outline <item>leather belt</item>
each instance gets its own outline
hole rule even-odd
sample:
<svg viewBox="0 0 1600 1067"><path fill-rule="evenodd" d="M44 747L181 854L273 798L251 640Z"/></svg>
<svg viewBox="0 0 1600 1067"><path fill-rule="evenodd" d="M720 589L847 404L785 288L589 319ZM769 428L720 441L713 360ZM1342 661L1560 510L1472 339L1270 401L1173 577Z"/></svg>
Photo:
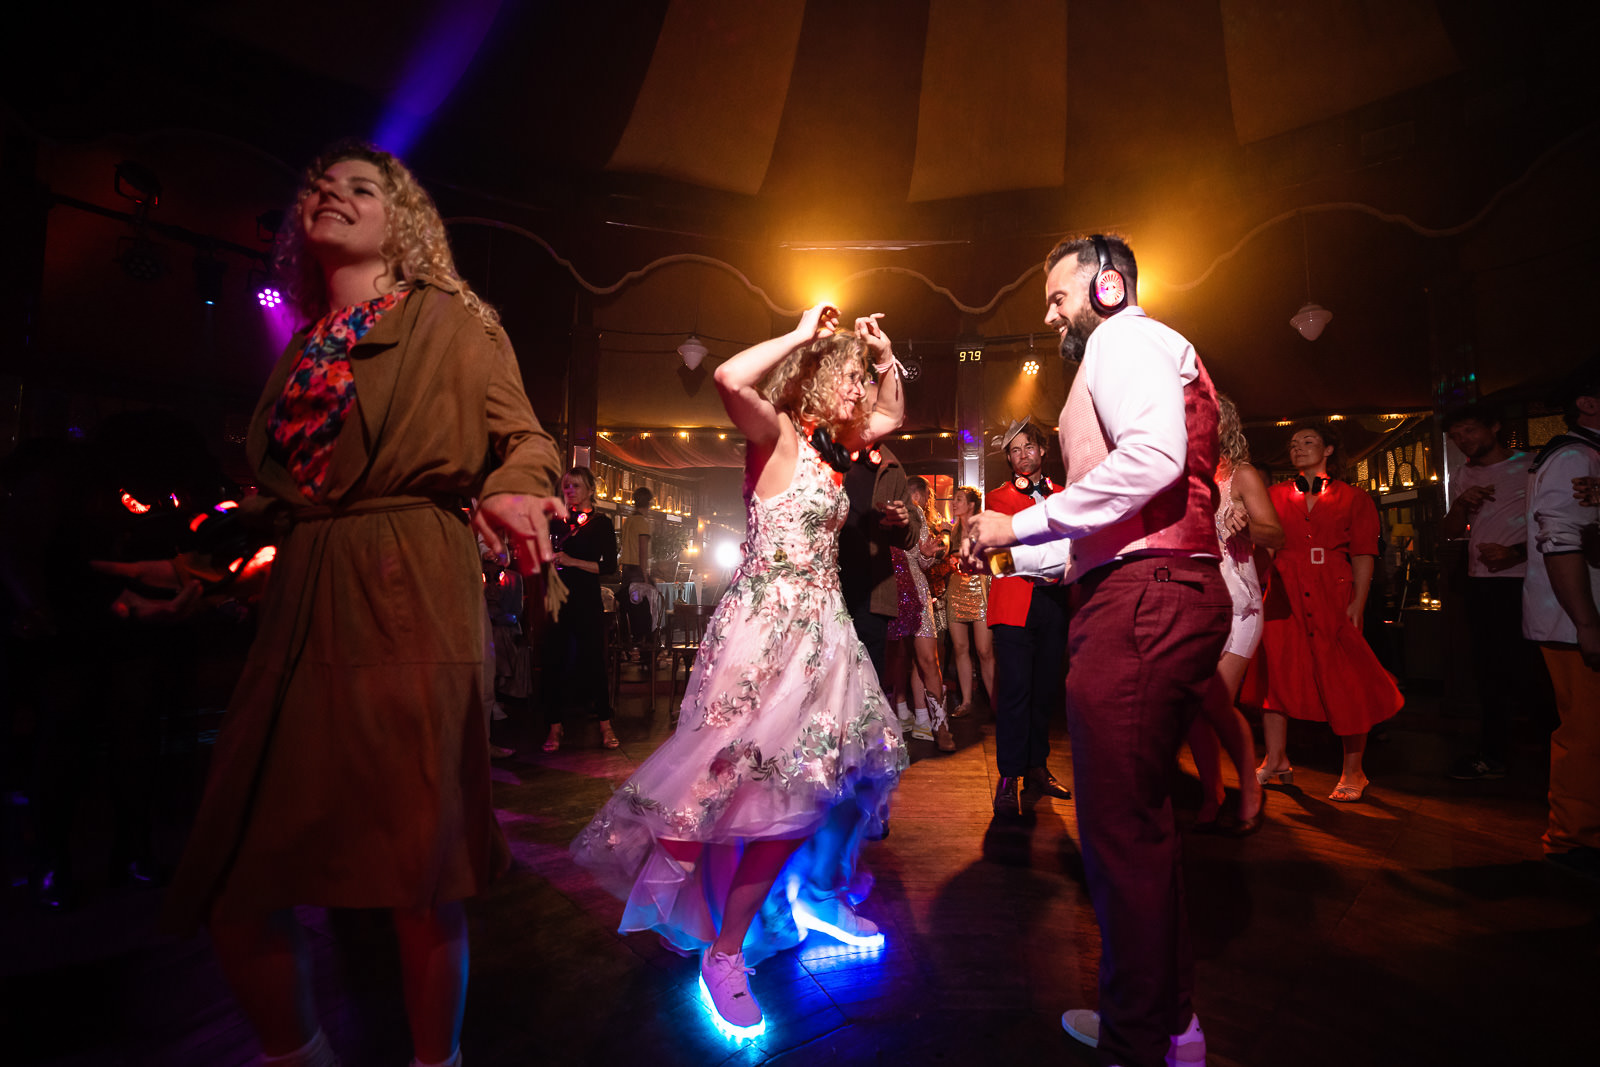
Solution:
<svg viewBox="0 0 1600 1067"><path fill-rule="evenodd" d="M458 516L466 522L465 502L462 498L442 495L405 495L369 498L335 505L309 505L292 509L290 513L290 521L296 523L319 521L361 515L367 515L430 508L436 508Z"/></svg>

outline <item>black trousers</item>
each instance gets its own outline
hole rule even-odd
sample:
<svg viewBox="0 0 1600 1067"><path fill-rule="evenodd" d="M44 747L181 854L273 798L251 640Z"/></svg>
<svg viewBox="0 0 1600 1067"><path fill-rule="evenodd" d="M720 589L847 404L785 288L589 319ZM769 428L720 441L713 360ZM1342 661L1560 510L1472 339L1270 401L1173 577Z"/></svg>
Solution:
<svg viewBox="0 0 1600 1067"><path fill-rule="evenodd" d="M612 718L604 656L605 642L603 613L598 603L584 604L569 600L555 621L550 623L545 633L540 681L540 699L547 725L562 724L565 709L576 701L603 722Z"/></svg>
<svg viewBox="0 0 1600 1067"><path fill-rule="evenodd" d="M1026 626L992 625L995 660L996 704L996 750L999 775L1011 777L1022 775L1026 770L1044 766L1050 751L1048 737L1050 716L1062 707L1065 656L1069 610L1067 589L1052 585L1039 585L1033 589Z"/></svg>
<svg viewBox="0 0 1600 1067"><path fill-rule="evenodd" d="M648 601L633 602L629 594L630 587L634 582L649 584L649 577L643 569L635 565L621 566L621 585L618 593L620 606L629 625L629 639L636 643L643 642L653 634L652 613Z"/></svg>
<svg viewBox="0 0 1600 1067"><path fill-rule="evenodd" d="M1522 580L1514 577L1476 577L1467 579L1465 603L1470 636L1472 668L1477 685L1482 717L1479 755L1502 764L1506 762L1509 749L1510 722L1513 707L1526 701L1531 690L1536 689L1538 656L1535 647L1522 634Z"/></svg>
<svg viewBox="0 0 1600 1067"><path fill-rule="evenodd" d="M850 608L853 625L859 639L865 647L882 686L885 671L888 617L874 614L867 605L857 605Z"/></svg>

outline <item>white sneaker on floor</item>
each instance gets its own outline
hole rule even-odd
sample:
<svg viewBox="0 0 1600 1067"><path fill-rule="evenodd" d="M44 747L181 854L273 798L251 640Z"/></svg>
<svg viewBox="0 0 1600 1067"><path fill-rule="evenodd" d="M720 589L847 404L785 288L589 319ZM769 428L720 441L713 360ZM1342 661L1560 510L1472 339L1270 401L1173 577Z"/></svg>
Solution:
<svg viewBox="0 0 1600 1067"><path fill-rule="evenodd" d="M1204 1036L1199 1024L1197 1015L1191 1015L1190 1023L1183 1033L1171 1037L1165 1063L1171 1067L1205 1063L1206 1051ZM1099 1013L1085 1009L1072 1009L1063 1013L1061 1019L1062 1026L1070 1036L1091 1048L1099 1047Z"/></svg>
<svg viewBox="0 0 1600 1067"><path fill-rule="evenodd" d="M718 1029L729 1037L746 1038L758 1036L765 1032L765 1021L761 1009L749 987L748 977L755 969L747 966L742 952L733 955L717 952L708 947L702 957L699 980L702 999L710 1009Z"/></svg>
<svg viewBox="0 0 1600 1067"><path fill-rule="evenodd" d="M837 895L819 896L798 885L798 878L789 885L791 913L803 941L811 930L820 932L842 943L861 948L880 948L884 943L884 936L875 923L855 911L846 900Z"/></svg>
<svg viewBox="0 0 1600 1067"><path fill-rule="evenodd" d="M915 739L927 741L934 741L934 735L931 720L927 718L925 711L922 717L915 718L911 727L911 736Z"/></svg>

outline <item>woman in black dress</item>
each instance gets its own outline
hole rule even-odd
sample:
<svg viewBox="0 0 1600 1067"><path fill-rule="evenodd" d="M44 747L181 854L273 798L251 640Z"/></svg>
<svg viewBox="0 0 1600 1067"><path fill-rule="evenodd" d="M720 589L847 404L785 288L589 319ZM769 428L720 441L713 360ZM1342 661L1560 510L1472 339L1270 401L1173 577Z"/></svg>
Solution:
<svg viewBox="0 0 1600 1067"><path fill-rule="evenodd" d="M611 725L612 714L604 666L604 616L600 577L617 572L618 542L610 517L593 510L595 479L589 467L573 466L563 476L560 490L569 512L565 526L551 524L559 543L555 558L569 595L546 634L541 681L541 698L550 732L542 748L547 752L558 751L563 738L563 711L576 700L588 707L600 722L602 745L614 749L620 745Z"/></svg>

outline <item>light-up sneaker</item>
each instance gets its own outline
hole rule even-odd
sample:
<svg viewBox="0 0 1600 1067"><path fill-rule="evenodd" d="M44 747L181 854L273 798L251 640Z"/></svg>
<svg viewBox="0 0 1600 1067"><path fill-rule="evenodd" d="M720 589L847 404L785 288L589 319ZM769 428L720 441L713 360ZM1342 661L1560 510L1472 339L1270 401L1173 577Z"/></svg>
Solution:
<svg viewBox="0 0 1600 1067"><path fill-rule="evenodd" d="M757 1036L765 1032L765 1021L761 1009L749 987L748 977L755 969L747 966L742 952L733 955L717 952L708 947L702 957L699 980L702 999L707 1005L719 1030L730 1037L745 1038Z"/></svg>

